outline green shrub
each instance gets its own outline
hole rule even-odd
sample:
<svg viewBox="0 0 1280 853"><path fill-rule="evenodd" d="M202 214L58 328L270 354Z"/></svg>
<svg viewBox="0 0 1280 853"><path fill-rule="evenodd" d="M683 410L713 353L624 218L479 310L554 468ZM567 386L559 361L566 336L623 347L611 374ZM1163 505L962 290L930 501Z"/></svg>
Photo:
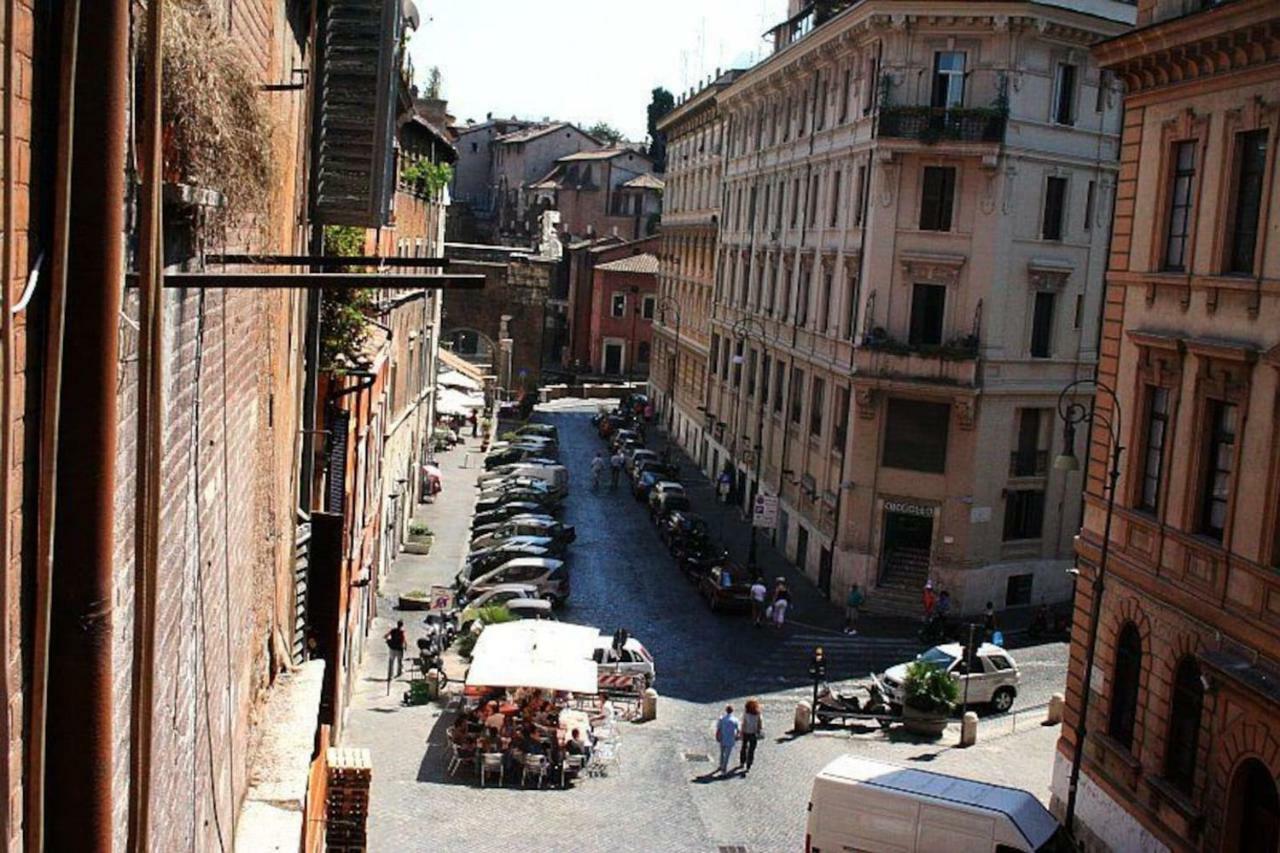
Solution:
<svg viewBox="0 0 1280 853"><path fill-rule="evenodd" d="M424 523L416 521L411 521L409 525L409 534L412 536L425 536L432 535L431 529Z"/></svg>
<svg viewBox="0 0 1280 853"><path fill-rule="evenodd" d="M478 608L474 625L479 627L481 631L476 631L474 627L472 631L464 632L456 641L455 648L461 657L470 658L483 627L489 625L515 621L516 618L505 605L492 605Z"/></svg>
<svg viewBox="0 0 1280 853"><path fill-rule="evenodd" d="M958 695L958 686L946 671L936 665L923 661L916 661L908 665L903 684L906 706L924 713L940 715L949 715L955 705Z"/></svg>

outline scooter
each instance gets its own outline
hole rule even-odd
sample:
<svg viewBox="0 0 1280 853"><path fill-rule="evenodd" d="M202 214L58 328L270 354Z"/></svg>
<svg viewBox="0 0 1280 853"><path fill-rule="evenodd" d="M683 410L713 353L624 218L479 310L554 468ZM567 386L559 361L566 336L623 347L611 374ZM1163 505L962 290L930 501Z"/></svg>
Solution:
<svg viewBox="0 0 1280 853"><path fill-rule="evenodd" d="M883 718L892 715L892 710L884 697L884 692L877 678L871 674L872 683L866 687L868 695L865 704L853 693L842 694L832 690L829 684L824 682L820 685L815 712L816 721L821 724L834 721L845 722L850 718L871 717L882 718L877 720L881 728L888 728L892 721Z"/></svg>

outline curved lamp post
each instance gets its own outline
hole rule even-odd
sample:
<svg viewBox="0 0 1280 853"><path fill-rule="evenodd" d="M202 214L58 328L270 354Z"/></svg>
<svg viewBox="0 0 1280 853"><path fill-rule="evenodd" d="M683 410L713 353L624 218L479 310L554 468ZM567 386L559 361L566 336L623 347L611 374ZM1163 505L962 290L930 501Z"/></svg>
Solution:
<svg viewBox="0 0 1280 853"><path fill-rule="evenodd" d="M1074 454L1075 429L1082 424L1088 424L1087 450L1095 424L1101 424L1108 432L1111 446L1107 479L1107 499L1104 529L1099 558L1092 584L1092 599L1082 685L1082 698L1074 729L1075 735L1064 824L1072 836L1080 771L1087 728L1087 713L1090 699L1091 679L1101 612L1101 605L1122 450L1120 429L1122 413L1119 401L1113 389L1093 379L1083 379L1070 383L1060 391L1057 408L1064 427L1064 449L1054 462L1055 470L1078 471L1082 465ZM1086 405L1071 398L1081 389L1091 387L1096 394L1105 394L1112 406L1111 416L1097 412L1094 397Z"/></svg>
<svg viewBox="0 0 1280 853"><path fill-rule="evenodd" d="M745 316L735 322L731 328L734 341L754 341L758 346L762 357L768 340L764 326L755 317ZM765 408L762 394L758 394L756 401L758 405L758 416L755 435L753 464L757 485L761 480L761 463L763 448L763 432ZM748 569L754 570L757 565L758 546L756 529L752 509L751 526L751 534L747 562ZM745 395L745 380L739 393ZM764 384L767 388L768 377L764 377Z"/></svg>
<svg viewBox="0 0 1280 853"><path fill-rule="evenodd" d="M677 363L679 355L681 319L679 304L670 294L659 297L658 306L663 325L667 325L667 315L669 311L674 314L674 324L675 346L669 361L669 377L667 409L667 440L670 441L673 434L674 412L675 408Z"/></svg>

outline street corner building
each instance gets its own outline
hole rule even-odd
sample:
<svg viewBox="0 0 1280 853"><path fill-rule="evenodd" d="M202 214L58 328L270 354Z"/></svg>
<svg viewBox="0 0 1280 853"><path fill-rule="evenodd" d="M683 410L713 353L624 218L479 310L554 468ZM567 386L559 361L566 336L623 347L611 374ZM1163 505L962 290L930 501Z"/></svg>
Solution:
<svg viewBox="0 0 1280 853"><path fill-rule="evenodd" d="M0 769L0 836L6 850L204 850L317 849L324 832L325 745L342 743L344 710L384 569L407 532L431 425L442 288L467 277L439 276L452 145L444 123L418 111L401 37L418 19L412 3L185 0L160 4L112 0L4 0L0 286L0 448L7 477L0 504L4 583L0 585L0 736L8 750ZM370 131L357 139L337 131L354 125Z"/></svg>
<svg viewBox="0 0 1280 853"><path fill-rule="evenodd" d="M1089 53L1092 45L1130 29L1136 9L1124 2L971 4L864 2L790 3L789 17L771 31L774 51L751 69L727 71L683 95L663 123L670 146L662 237L660 299L674 299L678 312L659 310L652 384L673 415L675 436L711 476L729 475L744 506L760 491L780 498L774 544L835 601L859 582L871 611L916 615L925 581L950 592L958 613L1067 601L1071 594L1072 535L1078 524L1080 476L1052 470L1054 406L1062 386L1092 374L1098 357L1107 231L1119 164L1120 90Z"/></svg>
<svg viewBox="0 0 1280 853"><path fill-rule="evenodd" d="M1101 566L1112 440L1100 425L1093 433L1085 489L1085 513L1077 548L1079 569L1066 715L1054 777L1054 806L1061 811L1069 800L1070 763L1083 731L1082 765L1074 808L1078 831L1094 850L1276 850L1280 837L1280 515L1280 186L1276 171L1280 132L1280 8L1265 0L1205 4L1141 0L1135 30L1094 46L1096 61L1125 88L1124 120L1098 379L1115 392L1116 402L1100 394L1096 404L1122 443L1108 556ZM1097 643L1085 688L1090 616L1098 612Z"/></svg>

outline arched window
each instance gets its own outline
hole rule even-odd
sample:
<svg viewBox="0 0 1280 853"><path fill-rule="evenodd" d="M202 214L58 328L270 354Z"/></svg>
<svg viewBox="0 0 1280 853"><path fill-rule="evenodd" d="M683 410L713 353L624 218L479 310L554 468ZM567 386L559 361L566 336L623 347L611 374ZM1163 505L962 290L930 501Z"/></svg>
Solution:
<svg viewBox="0 0 1280 853"><path fill-rule="evenodd" d="M1272 853L1280 844L1280 803L1275 782L1269 770L1261 761L1251 758L1243 762L1237 770L1231 782L1223 849L1232 853Z"/></svg>
<svg viewBox="0 0 1280 853"><path fill-rule="evenodd" d="M1165 756L1165 778L1185 794L1190 794L1194 783L1198 741L1203 700L1203 688L1199 666L1191 655L1182 658L1177 667L1173 686L1168 739Z"/></svg>
<svg viewBox="0 0 1280 853"><path fill-rule="evenodd" d="M1120 632L1117 643L1112 678L1110 713L1108 728L1108 735L1127 748L1131 748L1137 712L1139 683L1142 663L1141 640L1136 626L1131 622L1127 622Z"/></svg>

